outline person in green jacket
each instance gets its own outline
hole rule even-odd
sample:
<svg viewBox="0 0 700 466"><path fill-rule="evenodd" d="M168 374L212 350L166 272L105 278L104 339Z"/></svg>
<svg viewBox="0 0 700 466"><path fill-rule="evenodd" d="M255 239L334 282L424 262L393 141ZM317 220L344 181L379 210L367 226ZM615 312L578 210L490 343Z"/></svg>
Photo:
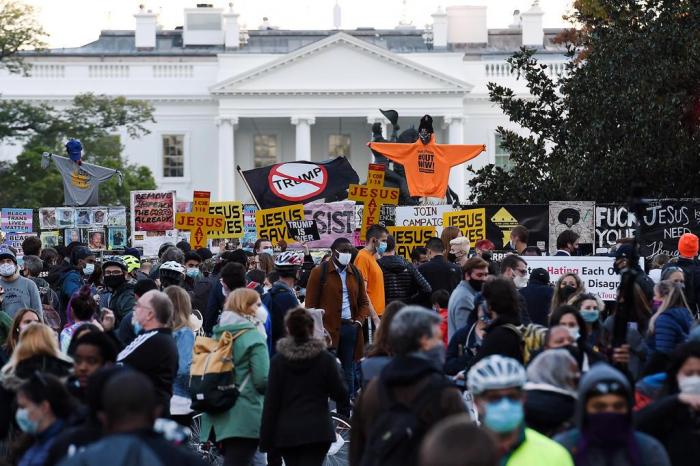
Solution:
<svg viewBox="0 0 700 466"><path fill-rule="evenodd" d="M571 456L567 450L557 443L532 429L526 428L524 420L524 393L523 388L526 382L526 373L524 367L514 359L498 355L491 355L481 360L470 369L467 378L468 390L474 395L480 421L482 426L493 434L496 440L503 466L574 466Z"/></svg>
<svg viewBox="0 0 700 466"><path fill-rule="evenodd" d="M213 330L214 339L219 339L224 332L236 333L242 330L247 330L234 340L232 353L235 375L235 384L240 390L240 395L232 408L222 413L213 414L203 413L201 425L201 441L207 441L212 433L216 441L224 445L224 466L248 466L256 452L259 441L261 421L265 391L267 386L269 367L269 359L266 338L258 329L262 303L256 291L240 287L229 294L218 324Z"/></svg>

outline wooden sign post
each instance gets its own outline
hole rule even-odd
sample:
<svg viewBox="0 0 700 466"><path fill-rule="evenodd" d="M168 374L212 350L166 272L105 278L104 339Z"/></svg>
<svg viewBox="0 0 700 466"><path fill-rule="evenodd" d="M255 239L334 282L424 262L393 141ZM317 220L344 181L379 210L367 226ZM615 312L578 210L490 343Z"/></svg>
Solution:
<svg viewBox="0 0 700 466"><path fill-rule="evenodd" d="M365 234L368 227L379 222L381 206L386 204L393 205L398 204L400 190L397 188L384 188L385 166L381 164L370 164L369 167L366 185L350 184L348 192L348 199L361 202L364 204L360 237L362 241L366 240Z"/></svg>
<svg viewBox="0 0 700 466"><path fill-rule="evenodd" d="M190 244L194 249L206 247L209 233L222 232L225 230L225 219L223 215L209 214L210 192L200 191L195 191L193 196L192 213L177 213L176 218L175 227L179 230L190 231Z"/></svg>

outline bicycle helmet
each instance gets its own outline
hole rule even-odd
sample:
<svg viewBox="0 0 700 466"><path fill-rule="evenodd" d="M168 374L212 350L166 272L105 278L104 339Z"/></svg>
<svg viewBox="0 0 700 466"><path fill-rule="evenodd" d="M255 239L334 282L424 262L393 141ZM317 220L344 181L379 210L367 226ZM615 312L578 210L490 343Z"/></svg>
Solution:
<svg viewBox="0 0 700 466"><path fill-rule="evenodd" d="M127 268L127 272L131 273L131 272L140 268L141 264L140 260L136 257L132 255L125 255L127 256L123 256L124 263L125 263Z"/></svg>
<svg viewBox="0 0 700 466"><path fill-rule="evenodd" d="M103 258L102 264L102 268L104 269L109 266L115 266L113 265L119 266L122 270L127 271L127 266L123 258L120 256L113 255L115 256L107 256Z"/></svg>
<svg viewBox="0 0 700 466"><path fill-rule="evenodd" d="M185 274L185 270L184 266L179 263L175 261L167 261L160 266L159 270L161 274L164 272L171 272L178 273L183 275Z"/></svg>
<svg viewBox="0 0 700 466"><path fill-rule="evenodd" d="M473 366L469 372L467 378L467 383L468 389L472 394L477 395L489 390L497 390L509 388L519 388L525 385L527 379L525 370L522 365L514 359L498 355L492 355L483 359Z"/></svg>
<svg viewBox="0 0 700 466"><path fill-rule="evenodd" d="M285 251L276 257L274 264L276 269L280 270L290 270L298 268L302 266L303 262L303 257L299 253L292 251Z"/></svg>
<svg viewBox="0 0 700 466"><path fill-rule="evenodd" d="M158 273L162 288L172 285L181 285L185 277L185 267L178 262L174 261L167 261L159 266Z"/></svg>

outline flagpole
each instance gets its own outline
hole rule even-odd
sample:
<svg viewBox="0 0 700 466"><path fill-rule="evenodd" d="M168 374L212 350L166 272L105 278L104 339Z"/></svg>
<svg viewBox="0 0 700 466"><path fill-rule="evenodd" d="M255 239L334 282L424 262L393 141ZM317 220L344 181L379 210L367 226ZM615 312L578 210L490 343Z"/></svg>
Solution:
<svg viewBox="0 0 700 466"><path fill-rule="evenodd" d="M238 173L241 177L247 189L251 195L256 206L260 211L260 206L247 181L243 175L241 167L237 164L237 171Z"/></svg>

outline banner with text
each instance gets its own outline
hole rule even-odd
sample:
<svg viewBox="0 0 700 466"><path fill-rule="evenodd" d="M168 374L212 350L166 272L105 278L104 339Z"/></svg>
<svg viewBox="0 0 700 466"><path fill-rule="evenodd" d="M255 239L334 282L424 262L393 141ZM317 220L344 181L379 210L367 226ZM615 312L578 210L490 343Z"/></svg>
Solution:
<svg viewBox="0 0 700 466"><path fill-rule="evenodd" d="M175 191L157 191L131 191L131 213L132 233L138 231L165 231L174 229L175 213Z"/></svg>
<svg viewBox="0 0 700 466"><path fill-rule="evenodd" d="M320 240L307 243L307 246L311 248L328 248L337 238L350 238L353 234L356 228L356 224L355 209L356 205L354 201L341 201L339 202L327 203L315 202L304 205L304 216L305 220L312 220L316 221Z"/></svg>
<svg viewBox="0 0 700 466"><path fill-rule="evenodd" d="M626 207L619 205L596 205L595 210L595 240L594 253L599 254L607 254L617 241L624 238L630 238L634 235L635 229L635 215L629 212Z"/></svg>
<svg viewBox="0 0 700 466"><path fill-rule="evenodd" d="M3 231L7 233L10 232L18 233L27 232L31 232L33 228L33 209L6 208L2 208L1 213L1 220L0 224Z"/></svg>
<svg viewBox="0 0 700 466"><path fill-rule="evenodd" d="M670 256L678 256L678 239L685 233L693 233L700 236L700 200L691 199L663 200L653 201L646 209L641 224L641 239L640 243L641 255L649 259L658 254L666 254Z"/></svg>
<svg viewBox="0 0 700 466"><path fill-rule="evenodd" d="M455 226L459 228L463 235L469 239L471 244L474 245L479 240L486 238L486 208L473 208L452 212L445 212L443 215L443 228L449 226Z"/></svg>
<svg viewBox="0 0 700 466"><path fill-rule="evenodd" d="M583 282L587 292L597 295L603 300L614 301L617 295L617 289L621 277L615 273L613 269L614 257L579 257L557 256L526 256L528 271L531 275L533 269L542 268L548 271L550 279L553 284L562 276L568 273L573 273L579 276Z"/></svg>
<svg viewBox="0 0 700 466"><path fill-rule="evenodd" d="M266 238L276 245L280 240L284 240L288 244L295 242L293 238L289 236L287 221L304 220L304 206L300 204L294 205L256 211L255 215L257 228L257 234L258 238Z"/></svg>
<svg viewBox="0 0 700 466"><path fill-rule="evenodd" d="M414 226L423 226L434 227L437 236L442 235L443 225L443 213L452 212L455 210L452 205L426 205L424 206L397 206L395 210L395 226L399 227Z"/></svg>
<svg viewBox="0 0 700 466"><path fill-rule="evenodd" d="M432 237L436 236L436 228L433 226L401 226L399 227L388 227L387 229L394 239L396 244L396 254L405 257L409 262L411 259L411 254L416 247L425 246L426 242Z"/></svg>
<svg viewBox="0 0 700 466"><path fill-rule="evenodd" d="M222 239L241 238L244 234L244 222L243 203L234 201L226 202L210 202L208 211L211 215L221 215L225 218L224 230L219 232L213 231L208 232L209 239Z"/></svg>

